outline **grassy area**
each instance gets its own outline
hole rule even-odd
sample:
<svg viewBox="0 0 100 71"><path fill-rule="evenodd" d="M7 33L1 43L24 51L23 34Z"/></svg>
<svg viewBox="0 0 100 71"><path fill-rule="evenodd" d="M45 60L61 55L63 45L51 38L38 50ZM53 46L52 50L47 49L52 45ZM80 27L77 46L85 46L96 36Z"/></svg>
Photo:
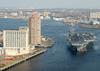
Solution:
<svg viewBox="0 0 100 71"><path fill-rule="evenodd" d="M50 42L50 40L45 40L47 41L42 41L42 44L49 44Z"/></svg>
<svg viewBox="0 0 100 71"><path fill-rule="evenodd" d="M77 25L80 27L91 28L100 29L100 25L90 25L82 24Z"/></svg>
<svg viewBox="0 0 100 71"><path fill-rule="evenodd" d="M0 67L1 68L5 67L14 63L26 58L32 55L32 54L28 55L26 55L18 56L14 57L14 60L6 60L6 64L4 66ZM38 54L36 53L46 50L44 49L36 48L37 51L33 54L33 55Z"/></svg>
<svg viewBox="0 0 100 71"><path fill-rule="evenodd" d="M44 41L43 40L41 46L48 46L46 47L51 46L53 45L53 39L51 37L51 39Z"/></svg>
<svg viewBox="0 0 100 71"><path fill-rule="evenodd" d="M6 60L6 65L2 66L5 67L16 62L25 58L26 56L25 57L21 56L17 57L14 57L14 60ZM2 67L1 66L1 68L2 68Z"/></svg>

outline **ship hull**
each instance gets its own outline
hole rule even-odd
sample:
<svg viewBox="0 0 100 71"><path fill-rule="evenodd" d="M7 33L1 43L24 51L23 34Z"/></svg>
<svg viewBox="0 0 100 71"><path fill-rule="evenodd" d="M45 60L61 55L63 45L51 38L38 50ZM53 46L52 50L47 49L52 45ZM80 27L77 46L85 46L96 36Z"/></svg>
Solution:
<svg viewBox="0 0 100 71"><path fill-rule="evenodd" d="M80 48L83 46L74 46L71 44L69 44L68 48L72 51L79 52L83 51L87 51L87 50L92 48L93 46L93 42L89 42L88 44L84 44L83 48Z"/></svg>

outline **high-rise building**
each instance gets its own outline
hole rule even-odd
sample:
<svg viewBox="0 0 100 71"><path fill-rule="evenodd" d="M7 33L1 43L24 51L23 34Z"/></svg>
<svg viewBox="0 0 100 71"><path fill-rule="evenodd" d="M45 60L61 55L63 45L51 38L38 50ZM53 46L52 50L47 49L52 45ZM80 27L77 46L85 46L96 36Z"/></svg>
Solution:
<svg viewBox="0 0 100 71"><path fill-rule="evenodd" d="M29 28L27 27L19 27L19 30L3 30L3 45L6 51L6 55L16 56L17 55L29 54Z"/></svg>
<svg viewBox="0 0 100 71"><path fill-rule="evenodd" d="M29 44L34 45L34 46L41 45L41 19L39 15L37 14L32 14L30 18L29 16L28 24L29 28Z"/></svg>

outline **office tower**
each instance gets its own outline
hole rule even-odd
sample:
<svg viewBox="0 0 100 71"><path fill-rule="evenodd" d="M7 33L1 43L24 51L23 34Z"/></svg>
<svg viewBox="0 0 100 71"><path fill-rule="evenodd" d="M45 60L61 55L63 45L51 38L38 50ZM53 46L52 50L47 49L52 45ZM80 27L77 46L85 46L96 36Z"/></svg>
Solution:
<svg viewBox="0 0 100 71"><path fill-rule="evenodd" d="M41 19L39 15L37 14L32 14L30 18L29 16L28 24L29 28L29 44L34 45L34 46L41 45Z"/></svg>
<svg viewBox="0 0 100 71"><path fill-rule="evenodd" d="M19 30L3 30L3 42L4 44L3 45L6 50L6 55L9 55L14 56L19 55L28 54L29 52L29 28L27 27L19 27Z"/></svg>

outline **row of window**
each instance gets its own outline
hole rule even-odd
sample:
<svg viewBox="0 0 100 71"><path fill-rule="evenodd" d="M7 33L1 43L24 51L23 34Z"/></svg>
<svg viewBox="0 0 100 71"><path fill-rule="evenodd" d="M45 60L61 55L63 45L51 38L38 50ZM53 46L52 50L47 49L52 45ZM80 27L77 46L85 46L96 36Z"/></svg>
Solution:
<svg viewBox="0 0 100 71"><path fill-rule="evenodd" d="M0 51L0 55L5 53L4 49L1 49Z"/></svg>
<svg viewBox="0 0 100 71"><path fill-rule="evenodd" d="M26 32L17 32L11 31L13 32L9 31L6 31L6 35L9 34L16 34L14 35L19 34L26 34Z"/></svg>
<svg viewBox="0 0 100 71"><path fill-rule="evenodd" d="M13 35L9 36L11 35L6 35L6 47L25 47L26 45L26 35L20 35L22 34L16 35L11 34ZM25 34L27 32L22 32ZM20 41L21 41L21 42L20 43Z"/></svg>
<svg viewBox="0 0 100 71"><path fill-rule="evenodd" d="M6 48L6 50L20 50L20 48ZM26 48L23 48L23 50L26 50Z"/></svg>

